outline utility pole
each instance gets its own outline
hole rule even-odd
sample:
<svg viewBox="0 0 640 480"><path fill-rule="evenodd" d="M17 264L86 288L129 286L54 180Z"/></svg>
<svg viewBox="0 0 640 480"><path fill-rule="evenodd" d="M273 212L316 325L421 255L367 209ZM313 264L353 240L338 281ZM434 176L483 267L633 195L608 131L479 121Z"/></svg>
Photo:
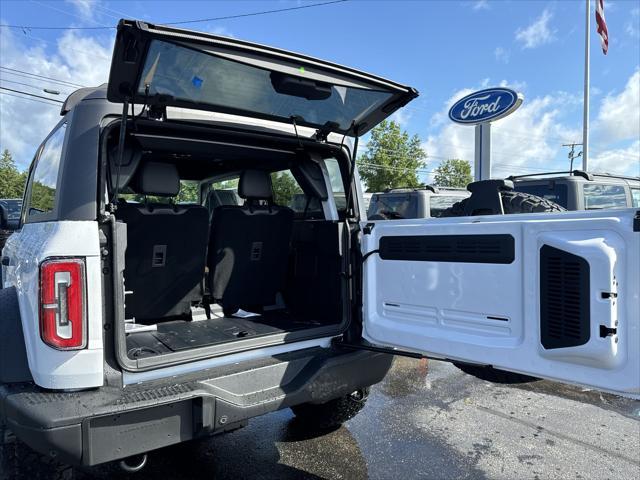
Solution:
<svg viewBox="0 0 640 480"><path fill-rule="evenodd" d="M576 156L575 152L575 148L576 146L580 146L584 145L581 143L577 143L573 142L575 143L566 144L562 144L563 147L571 147L571 149L569 153L568 152L568 157L570 161L570 172L573 172L573 163L574 159L578 158L583 155L583 151L579 152Z"/></svg>

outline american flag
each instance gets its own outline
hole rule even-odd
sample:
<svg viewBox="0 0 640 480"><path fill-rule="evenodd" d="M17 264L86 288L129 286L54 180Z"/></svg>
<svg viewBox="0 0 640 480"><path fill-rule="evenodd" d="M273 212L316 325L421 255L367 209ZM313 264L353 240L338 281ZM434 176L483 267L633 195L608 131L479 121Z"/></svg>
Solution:
<svg viewBox="0 0 640 480"><path fill-rule="evenodd" d="M601 44L603 52L606 55L608 51L608 32L604 14L604 0L596 0L596 14L595 12L597 27L597 32L601 38Z"/></svg>

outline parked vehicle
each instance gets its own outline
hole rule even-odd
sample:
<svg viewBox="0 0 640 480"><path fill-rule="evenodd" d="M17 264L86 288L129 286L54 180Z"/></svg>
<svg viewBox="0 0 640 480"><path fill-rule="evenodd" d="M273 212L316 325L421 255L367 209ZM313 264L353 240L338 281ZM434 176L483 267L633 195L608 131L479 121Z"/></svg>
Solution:
<svg viewBox="0 0 640 480"><path fill-rule="evenodd" d="M363 409L369 387L384 378L394 355L425 356L499 369L637 397L640 393L639 303L640 221L634 209L385 221L367 221L355 161L358 138L418 95L414 88L310 57L234 39L135 21L119 22L108 85L75 91L63 104L60 122L41 144L30 168L20 222L1 254L5 288L0 291L0 462L8 472L32 449L49 462L91 466L119 459L129 471L139 468L150 450L239 428L252 417L288 407L313 431L338 425ZM288 171L301 191L321 204L322 218L297 217L289 207L274 203L271 176ZM198 200L191 205L175 201L186 182L198 182ZM212 194L229 188L231 179L244 203L237 206L234 191L209 212ZM498 189L489 181L482 198L498 197Z"/></svg>
<svg viewBox="0 0 640 480"><path fill-rule="evenodd" d="M22 199L0 199L0 253L8 237L17 226L19 221L22 204Z"/></svg>
<svg viewBox="0 0 640 480"><path fill-rule="evenodd" d="M427 185L419 188L396 188L388 189L383 192L372 194L371 201L367 213L368 218L372 220L422 218L436 218L441 216L443 211L455 203L471 195L466 189L445 187L438 187Z"/></svg>
<svg viewBox="0 0 640 480"><path fill-rule="evenodd" d="M507 178L513 181L515 190L539 196L554 202L568 210L584 210L618 208L640 207L640 177L631 177L575 170L570 172L554 172L513 176Z"/></svg>

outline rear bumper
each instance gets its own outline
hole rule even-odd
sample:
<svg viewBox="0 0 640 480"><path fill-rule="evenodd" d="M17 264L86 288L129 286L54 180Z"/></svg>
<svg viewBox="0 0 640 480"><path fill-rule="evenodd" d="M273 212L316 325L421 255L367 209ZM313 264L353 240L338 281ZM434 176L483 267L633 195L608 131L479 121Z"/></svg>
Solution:
<svg viewBox="0 0 640 480"><path fill-rule="evenodd" d="M194 375L125 388L105 387L96 390L70 393L47 392L32 386L0 386L0 418L20 439L39 452L55 456L63 462L75 465L94 465L130 456L196 438L236 428L252 417L306 402L321 403L347 394L358 388L372 385L382 380L390 367L392 359L390 355L367 352L338 353L331 350L316 348L242 365L208 371L206 375Z"/></svg>

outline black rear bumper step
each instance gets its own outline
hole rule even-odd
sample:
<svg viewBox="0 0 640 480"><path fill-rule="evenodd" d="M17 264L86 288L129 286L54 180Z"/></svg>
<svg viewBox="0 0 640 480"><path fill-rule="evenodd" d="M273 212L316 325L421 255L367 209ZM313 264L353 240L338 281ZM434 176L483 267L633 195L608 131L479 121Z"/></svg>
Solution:
<svg viewBox="0 0 640 480"><path fill-rule="evenodd" d="M255 416L303 403L322 403L382 381L391 365L392 356L363 351L347 353L332 349L315 348L278 356L238 366L231 366L143 385L129 386L122 389L105 387L90 391L64 393L43 391L34 385L0 385L0 423L5 423L19 439L41 453L54 454L60 461L74 465L94 465L123 458L199 437L231 430Z"/></svg>

